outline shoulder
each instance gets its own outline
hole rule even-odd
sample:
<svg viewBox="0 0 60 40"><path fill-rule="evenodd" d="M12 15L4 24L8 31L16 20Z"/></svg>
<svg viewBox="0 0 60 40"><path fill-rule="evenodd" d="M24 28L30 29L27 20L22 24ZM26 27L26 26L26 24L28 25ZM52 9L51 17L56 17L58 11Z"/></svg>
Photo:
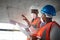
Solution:
<svg viewBox="0 0 60 40"><path fill-rule="evenodd" d="M51 30L60 30L60 26L57 22L53 22L51 26L52 27Z"/></svg>
<svg viewBox="0 0 60 40"><path fill-rule="evenodd" d="M37 17L36 20L40 20L40 17Z"/></svg>
<svg viewBox="0 0 60 40"><path fill-rule="evenodd" d="M60 40L60 37L59 39L60 35L60 27L58 27L58 26L55 22L52 26L50 33L50 36L51 40Z"/></svg>
<svg viewBox="0 0 60 40"><path fill-rule="evenodd" d="M40 17L37 17L37 19L40 19Z"/></svg>

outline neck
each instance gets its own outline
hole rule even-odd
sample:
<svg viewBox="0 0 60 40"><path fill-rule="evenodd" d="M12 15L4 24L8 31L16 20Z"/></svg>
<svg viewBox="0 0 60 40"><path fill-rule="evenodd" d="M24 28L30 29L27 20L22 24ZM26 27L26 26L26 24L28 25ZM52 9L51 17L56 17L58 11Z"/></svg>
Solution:
<svg viewBox="0 0 60 40"><path fill-rule="evenodd" d="M46 23L52 22L52 18L47 18L46 22L48 22Z"/></svg>

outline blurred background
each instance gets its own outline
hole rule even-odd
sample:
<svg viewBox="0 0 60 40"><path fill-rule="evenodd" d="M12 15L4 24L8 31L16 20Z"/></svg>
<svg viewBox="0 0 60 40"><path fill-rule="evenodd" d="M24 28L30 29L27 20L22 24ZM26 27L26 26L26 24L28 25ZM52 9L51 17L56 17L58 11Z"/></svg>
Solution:
<svg viewBox="0 0 60 40"><path fill-rule="evenodd" d="M1 22L5 23L9 23L11 19L17 21L18 22L25 23L22 19L21 15L24 14L31 22L31 17L30 13L31 15L30 11L31 7L33 8L34 7L39 9L39 16L41 16L40 11L42 7L48 4L53 5L56 9L57 14L56 17L53 17L53 20L56 20L60 25L60 0L0 0L0 24Z"/></svg>

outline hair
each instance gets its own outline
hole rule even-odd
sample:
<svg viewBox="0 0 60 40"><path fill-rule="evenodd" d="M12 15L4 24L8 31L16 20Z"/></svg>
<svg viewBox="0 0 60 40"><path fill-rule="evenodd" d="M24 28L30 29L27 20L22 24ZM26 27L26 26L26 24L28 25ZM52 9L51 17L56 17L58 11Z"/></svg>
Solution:
<svg viewBox="0 0 60 40"><path fill-rule="evenodd" d="M38 13L38 9L31 9L31 13L33 13L37 15L38 15L39 11Z"/></svg>

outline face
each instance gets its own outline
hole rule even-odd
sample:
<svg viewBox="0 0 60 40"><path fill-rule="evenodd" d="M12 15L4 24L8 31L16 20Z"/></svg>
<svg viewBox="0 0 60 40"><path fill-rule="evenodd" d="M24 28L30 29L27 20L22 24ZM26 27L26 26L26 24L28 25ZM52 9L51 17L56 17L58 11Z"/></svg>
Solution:
<svg viewBox="0 0 60 40"><path fill-rule="evenodd" d="M31 16L34 20L36 18L36 14L32 13Z"/></svg>
<svg viewBox="0 0 60 40"><path fill-rule="evenodd" d="M41 16L43 21L46 22L46 15L42 14L42 16Z"/></svg>

